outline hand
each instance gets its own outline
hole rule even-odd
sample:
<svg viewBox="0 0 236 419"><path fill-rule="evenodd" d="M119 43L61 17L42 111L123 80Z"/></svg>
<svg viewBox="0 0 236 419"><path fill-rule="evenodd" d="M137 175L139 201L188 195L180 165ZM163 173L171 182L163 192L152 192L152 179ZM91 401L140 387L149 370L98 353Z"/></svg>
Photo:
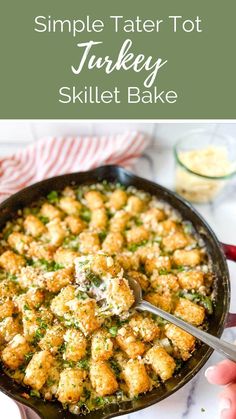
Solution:
<svg viewBox="0 0 236 419"><path fill-rule="evenodd" d="M228 360L224 360L216 365L208 368L205 373L207 380L212 384L220 385L224 385L225 387L221 393L219 394L220 400L221 419L236 419L236 363Z"/></svg>

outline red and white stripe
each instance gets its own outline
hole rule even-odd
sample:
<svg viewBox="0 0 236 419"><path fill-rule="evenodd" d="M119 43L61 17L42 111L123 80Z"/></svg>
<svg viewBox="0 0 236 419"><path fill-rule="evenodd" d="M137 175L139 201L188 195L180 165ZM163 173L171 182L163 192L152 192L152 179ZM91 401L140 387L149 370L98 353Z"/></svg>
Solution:
<svg viewBox="0 0 236 419"><path fill-rule="evenodd" d="M138 132L128 132L121 135L93 136L86 137L46 138L35 143L9 157L0 158L0 201L4 200L10 195L27 186L35 182L57 175L79 171L84 171L101 165L116 164L130 168L140 156L149 143L149 138Z"/></svg>

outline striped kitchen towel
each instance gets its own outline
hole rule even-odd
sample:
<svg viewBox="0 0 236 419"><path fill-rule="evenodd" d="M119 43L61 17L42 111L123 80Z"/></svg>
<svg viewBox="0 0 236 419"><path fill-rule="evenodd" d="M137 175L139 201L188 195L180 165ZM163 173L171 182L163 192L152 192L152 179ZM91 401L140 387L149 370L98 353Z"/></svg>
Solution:
<svg viewBox="0 0 236 419"><path fill-rule="evenodd" d="M149 138L138 132L129 132L122 134L109 135L103 136L88 136L60 138L45 138L23 149L8 157L0 158L0 201L4 200L10 195L27 186L35 182L54 176L67 173L79 171L84 171L101 165L112 164L118 164L128 168L132 167L136 160L142 153L149 143Z"/></svg>

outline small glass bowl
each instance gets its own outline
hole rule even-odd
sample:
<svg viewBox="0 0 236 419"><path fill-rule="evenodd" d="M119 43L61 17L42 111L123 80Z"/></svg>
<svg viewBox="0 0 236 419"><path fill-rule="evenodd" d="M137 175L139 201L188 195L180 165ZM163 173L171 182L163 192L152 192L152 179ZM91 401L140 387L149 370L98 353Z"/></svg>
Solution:
<svg viewBox="0 0 236 419"><path fill-rule="evenodd" d="M236 139L229 136L221 135L204 130L195 130L190 132L181 138L174 147L174 151L176 163L176 177L175 181L176 191L186 199L195 203L207 203L213 201L223 189L226 184L236 173ZM208 165L206 154L211 154L211 159L215 152L215 161L210 160ZM202 167L200 167L202 157ZM223 162L226 166L222 167Z"/></svg>

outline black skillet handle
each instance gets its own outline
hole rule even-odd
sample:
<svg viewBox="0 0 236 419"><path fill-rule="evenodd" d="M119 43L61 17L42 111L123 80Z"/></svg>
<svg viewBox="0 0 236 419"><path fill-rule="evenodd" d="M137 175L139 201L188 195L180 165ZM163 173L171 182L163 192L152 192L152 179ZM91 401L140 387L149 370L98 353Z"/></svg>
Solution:
<svg viewBox="0 0 236 419"><path fill-rule="evenodd" d="M236 262L236 246L227 244L221 243L223 250L227 259L232 261ZM228 315L225 328L231 327L235 327L236 325L236 314L234 313L228 313Z"/></svg>

